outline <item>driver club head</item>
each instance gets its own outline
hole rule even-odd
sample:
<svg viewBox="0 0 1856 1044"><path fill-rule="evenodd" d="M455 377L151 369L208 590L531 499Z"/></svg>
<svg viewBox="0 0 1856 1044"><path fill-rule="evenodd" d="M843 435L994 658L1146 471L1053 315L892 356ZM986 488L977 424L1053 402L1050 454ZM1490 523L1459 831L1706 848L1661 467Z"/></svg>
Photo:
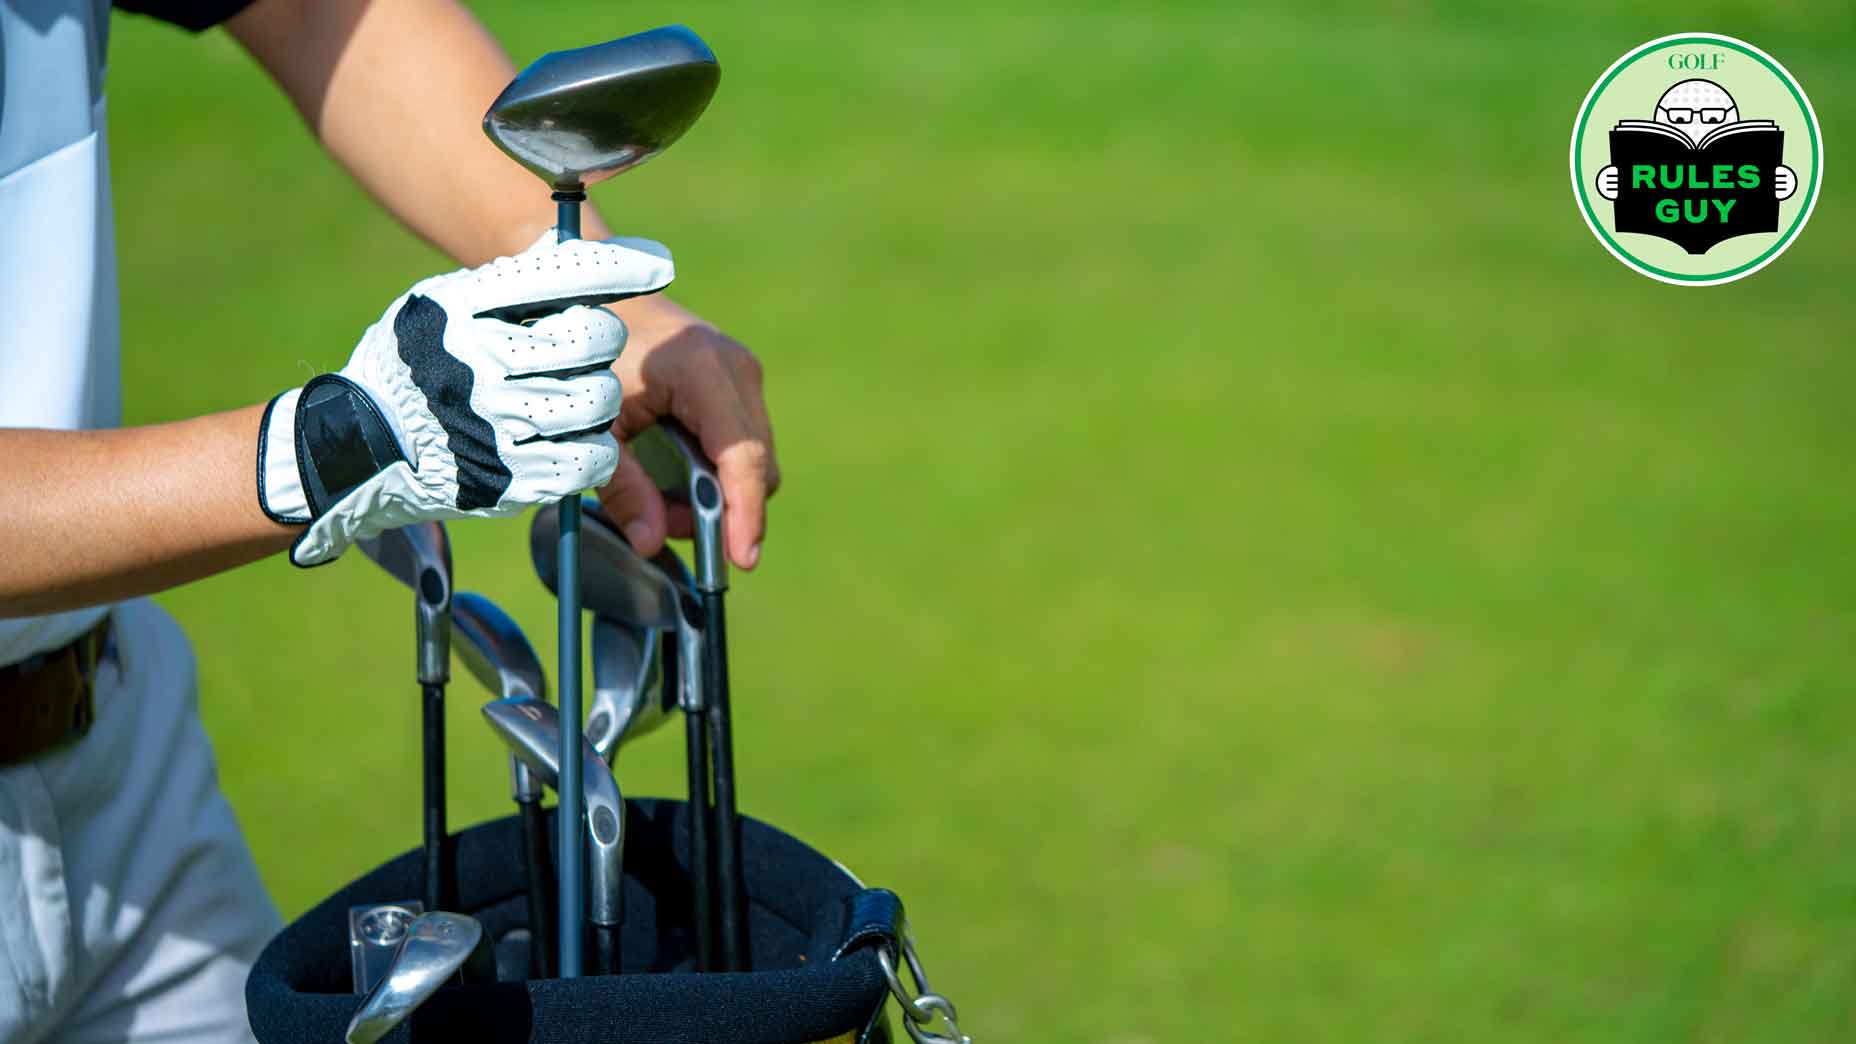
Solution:
<svg viewBox="0 0 1856 1044"><path fill-rule="evenodd" d="M358 541L359 548L371 560L415 593L417 606L418 672L420 682L439 683L449 680L449 627L444 625L452 603L452 556L447 532L441 522L429 521L385 531L375 537Z"/></svg>
<svg viewBox="0 0 1856 1044"><path fill-rule="evenodd" d="M344 1039L350 1044L374 1044L411 1016L415 1010L468 966L479 975L486 957L490 957L480 922L466 915L442 911L429 911L415 917L388 969L367 995L349 1023Z"/></svg>
<svg viewBox="0 0 1856 1044"><path fill-rule="evenodd" d="M677 707L675 693L667 691L660 662L660 631L655 628L638 628L595 615L591 641L594 690L585 734L602 760L611 765L620 745L657 729Z"/></svg>
<svg viewBox="0 0 1856 1044"><path fill-rule="evenodd" d="M544 54L519 73L491 105L483 120L484 131L503 151L559 191L575 191L645 162L680 138L704 112L719 82L719 63L707 44L689 28L673 24L587 47Z"/></svg>

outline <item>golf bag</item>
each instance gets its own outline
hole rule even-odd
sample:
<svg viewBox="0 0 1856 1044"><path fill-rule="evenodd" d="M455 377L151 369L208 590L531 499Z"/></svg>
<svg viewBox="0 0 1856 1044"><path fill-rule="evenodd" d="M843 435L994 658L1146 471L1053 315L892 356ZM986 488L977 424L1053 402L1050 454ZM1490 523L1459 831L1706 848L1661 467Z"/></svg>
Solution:
<svg viewBox="0 0 1856 1044"><path fill-rule="evenodd" d="M895 970L904 955L919 984L919 970L906 943L902 904L893 892L865 887L831 859L769 825L742 820L753 972L695 974L686 806L682 801L646 798L627 801L621 975L539 980L525 979L527 911L519 821L513 817L480 824L455 836L457 912L477 917L505 969L497 981L459 984L440 990L387 1039L522 1044L677 1044L890 1044L884 1003L898 985ZM405 900L420 893L421 854L416 850L400 855L342 888L284 929L265 949L247 980L250 1023L261 1044L324 1044L341 1039L362 998L352 988L348 913L351 907Z"/></svg>

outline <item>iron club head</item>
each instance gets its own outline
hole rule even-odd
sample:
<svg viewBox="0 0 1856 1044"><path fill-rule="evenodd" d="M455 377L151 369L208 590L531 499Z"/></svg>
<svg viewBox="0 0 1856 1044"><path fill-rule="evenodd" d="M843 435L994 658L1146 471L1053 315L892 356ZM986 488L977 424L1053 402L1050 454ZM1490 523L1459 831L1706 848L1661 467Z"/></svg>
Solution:
<svg viewBox="0 0 1856 1044"><path fill-rule="evenodd" d="M588 853L592 868L588 891L588 917L595 925L617 925L621 921L624 835L624 803L617 784L588 741L581 740L583 790L588 831ZM544 784L559 791L562 723L557 708L535 698L520 697L491 701L481 709L486 720L502 741Z"/></svg>
<svg viewBox="0 0 1856 1044"><path fill-rule="evenodd" d="M676 695L666 689L660 663L660 631L654 628L639 628L596 616L592 626L592 652L594 692L585 733L600 757L611 765L619 745L657 729L676 707Z"/></svg>
<svg viewBox="0 0 1856 1044"><path fill-rule="evenodd" d="M507 613L484 596L474 592L460 592L454 598L452 609L455 632L460 641L456 648L459 657L479 683L498 697L531 696L544 701L547 697L547 685L542 666L531 644L516 623Z"/></svg>
<svg viewBox="0 0 1856 1044"><path fill-rule="evenodd" d="M547 700L547 688L545 675L534 649L514 620L503 610L481 594L462 592L456 595L453 605L454 627L461 642L456 646L459 657L477 681L498 698L523 696ZM512 796L519 801L540 799L540 791L525 765L511 754L510 763Z"/></svg>
<svg viewBox="0 0 1856 1044"><path fill-rule="evenodd" d="M657 423L636 436L627 444L658 488L674 499L687 504L693 514L696 589L703 591L721 591L727 588L727 564L722 533L724 501L717 471L695 436L674 419L660 418Z"/></svg>
<svg viewBox="0 0 1856 1044"><path fill-rule="evenodd" d="M452 603L452 559L447 532L441 522L431 521L390 530L357 543L366 556L415 593L417 610L418 674L421 683L443 683L449 680L449 627L446 622Z"/></svg>
<svg viewBox="0 0 1856 1044"><path fill-rule="evenodd" d="M634 627L667 630L695 617L694 604L656 564L637 553L593 500L581 500L581 590L585 605L597 614ZM558 592L558 563L554 548L560 527L557 512L545 510L535 513L530 532L531 556L536 572L550 591Z"/></svg>
<svg viewBox="0 0 1856 1044"><path fill-rule="evenodd" d="M505 152L559 191L572 191L616 175L651 158L681 137L703 113L719 82L719 62L704 41L685 26L673 24L593 46L545 54L521 71L495 100L483 119L484 132Z"/></svg>
<svg viewBox="0 0 1856 1044"><path fill-rule="evenodd" d="M444 911L430 911L414 917L402 944L385 975L374 986L351 1019L344 1037L349 1044L374 1044L394 1029L468 964L481 963L484 938L482 926L473 917Z"/></svg>

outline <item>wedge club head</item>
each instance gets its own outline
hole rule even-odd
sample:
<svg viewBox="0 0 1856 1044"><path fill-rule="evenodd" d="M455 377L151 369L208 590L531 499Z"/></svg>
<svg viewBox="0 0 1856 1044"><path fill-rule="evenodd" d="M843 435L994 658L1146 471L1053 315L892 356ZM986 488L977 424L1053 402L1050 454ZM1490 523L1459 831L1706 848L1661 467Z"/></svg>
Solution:
<svg viewBox="0 0 1856 1044"><path fill-rule="evenodd" d="M487 950L481 925L473 917L444 911L431 911L415 916L386 974L376 983L350 1021L345 1037L348 1044L375 1044L412 1015L425 1002L468 965L481 965Z"/></svg>
<svg viewBox="0 0 1856 1044"><path fill-rule="evenodd" d="M703 40L683 25L661 27L593 46L545 54L521 71L495 100L483 119L484 132L508 155L559 191L571 191L604 180L646 161L677 141L704 112L719 82L719 62Z"/></svg>

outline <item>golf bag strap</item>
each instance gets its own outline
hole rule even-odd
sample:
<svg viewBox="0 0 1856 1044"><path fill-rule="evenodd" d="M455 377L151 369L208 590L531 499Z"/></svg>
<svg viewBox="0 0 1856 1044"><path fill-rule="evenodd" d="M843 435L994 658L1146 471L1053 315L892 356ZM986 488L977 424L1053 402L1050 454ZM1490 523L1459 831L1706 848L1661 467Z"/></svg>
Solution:
<svg viewBox="0 0 1856 1044"><path fill-rule="evenodd" d="M845 938L832 959L838 960L866 946L874 944L887 948L892 954L900 952L905 920L903 904L897 894L887 889L874 888L863 890L845 898Z"/></svg>

